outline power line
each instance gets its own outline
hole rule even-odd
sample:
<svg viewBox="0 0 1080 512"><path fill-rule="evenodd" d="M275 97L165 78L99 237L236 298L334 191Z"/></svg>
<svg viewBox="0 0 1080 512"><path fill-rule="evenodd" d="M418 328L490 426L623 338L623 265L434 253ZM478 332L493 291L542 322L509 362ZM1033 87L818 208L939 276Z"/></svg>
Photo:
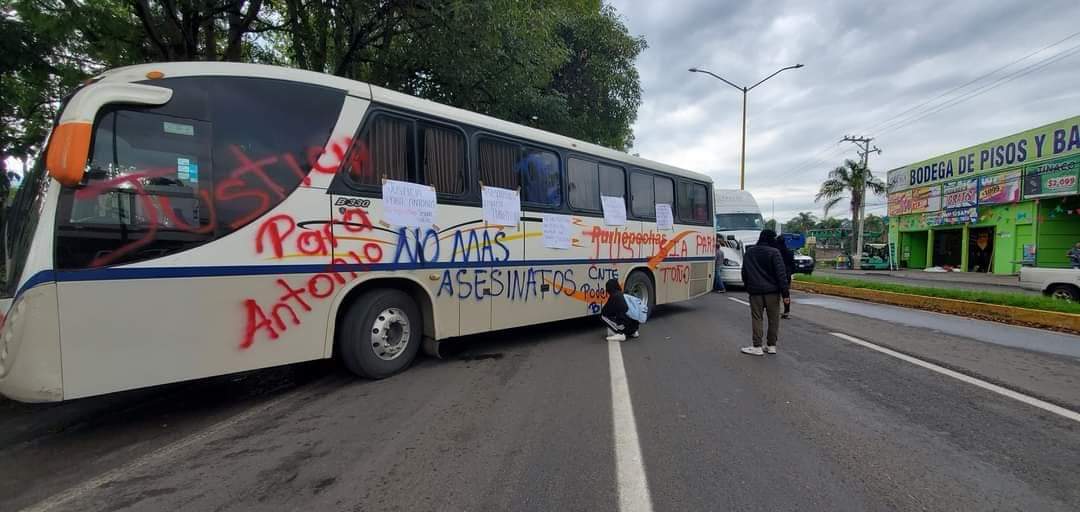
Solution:
<svg viewBox="0 0 1080 512"><path fill-rule="evenodd" d="M1048 45L1042 47L995 69L941 93L913 107L909 108L890 118L878 123L872 127L863 131L876 131L891 123L894 120L904 116L910 112L916 110L950 94L991 76L1000 71L1071 39L1080 36L1080 30Z"/></svg>
<svg viewBox="0 0 1080 512"><path fill-rule="evenodd" d="M889 133L910 125L920 120L981 95L1009 82L1037 71L1059 61L1072 56L1080 52L1080 43L1053 56L1025 67L1011 74L1003 76L992 82L965 95L955 98L904 122L896 124L888 128L883 129L880 133Z"/></svg>
<svg viewBox="0 0 1080 512"><path fill-rule="evenodd" d="M1075 46L1035 63L1012 74L1002 77L990 84L932 107L922 112L914 112L929 104L1034 56L1080 35L1080 30L1064 37L966 82L934 96L918 104L873 125L874 129L892 125L887 131L892 132L919 120L980 95L1007 82L1033 72L1068 56L1079 47ZM801 174L819 165L831 165L822 158L834 158L844 152L837 143L825 146L795 167L791 174ZM908 116L906 120L900 119ZM823 157L818 158L819 153Z"/></svg>

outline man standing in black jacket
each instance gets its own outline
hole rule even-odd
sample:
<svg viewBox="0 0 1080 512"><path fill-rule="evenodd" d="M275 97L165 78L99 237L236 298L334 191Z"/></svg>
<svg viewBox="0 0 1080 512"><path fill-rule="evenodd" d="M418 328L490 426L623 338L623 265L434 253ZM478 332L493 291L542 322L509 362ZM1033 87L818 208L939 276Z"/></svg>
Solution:
<svg viewBox="0 0 1080 512"><path fill-rule="evenodd" d="M781 297L788 297L789 283L787 273L781 253L775 246L776 236L774 231L766 229L761 232L757 244L746 249L742 266L742 280L750 298L752 322L753 345L740 349L745 354L759 356L766 354L776 354L776 345L778 337ZM768 329L765 350L762 350L763 324L763 312L768 314ZM789 297L783 301L790 301Z"/></svg>

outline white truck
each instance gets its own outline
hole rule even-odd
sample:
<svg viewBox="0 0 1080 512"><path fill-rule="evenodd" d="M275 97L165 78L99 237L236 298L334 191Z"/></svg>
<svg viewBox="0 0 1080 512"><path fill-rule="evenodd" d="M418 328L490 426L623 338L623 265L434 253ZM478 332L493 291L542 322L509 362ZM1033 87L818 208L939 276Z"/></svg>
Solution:
<svg viewBox="0 0 1080 512"><path fill-rule="evenodd" d="M1021 288L1040 291L1055 298L1075 302L1080 301L1080 269L1058 268L1022 267L1019 276L1019 284Z"/></svg>
<svg viewBox="0 0 1080 512"><path fill-rule="evenodd" d="M758 204L752 195L744 190L734 190L716 189L714 193L715 215L715 225L718 247L718 260L717 270L724 285L742 286L741 270L745 246L755 244L763 228L764 222Z"/></svg>

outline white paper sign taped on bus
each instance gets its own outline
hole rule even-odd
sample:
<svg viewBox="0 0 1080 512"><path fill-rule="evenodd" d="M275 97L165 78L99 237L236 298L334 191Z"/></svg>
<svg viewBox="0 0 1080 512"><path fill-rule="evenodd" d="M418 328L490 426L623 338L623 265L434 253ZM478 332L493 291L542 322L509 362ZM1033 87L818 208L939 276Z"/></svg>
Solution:
<svg viewBox="0 0 1080 512"><path fill-rule="evenodd" d="M520 194L516 191L498 187L484 186L482 190L482 205L484 221L490 224L505 226L516 226L521 216Z"/></svg>
<svg viewBox="0 0 1080 512"><path fill-rule="evenodd" d="M392 180L386 180L382 186L383 200L383 216L388 223L394 226L425 228L433 225L436 201L436 194L434 189L429 186Z"/></svg>

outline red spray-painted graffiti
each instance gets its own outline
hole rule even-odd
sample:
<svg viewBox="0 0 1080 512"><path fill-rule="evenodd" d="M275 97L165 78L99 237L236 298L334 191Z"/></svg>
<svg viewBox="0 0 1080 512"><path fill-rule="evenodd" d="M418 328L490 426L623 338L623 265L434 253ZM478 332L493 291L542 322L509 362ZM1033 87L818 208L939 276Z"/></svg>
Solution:
<svg viewBox="0 0 1080 512"><path fill-rule="evenodd" d="M590 239L594 249L592 257L597 260L602 256L601 247L606 247L607 251L603 256L607 258L638 257L652 254L667 242L666 235L656 232L635 232L627 230L613 229L604 229L598 226L594 226L590 229L581 233Z"/></svg>
<svg viewBox="0 0 1080 512"><path fill-rule="evenodd" d="M275 282L284 292L269 308L268 312L253 298L243 299L246 322L240 348L245 349L251 347L257 334L263 331L269 339L275 340L292 325L297 326L302 323L302 314L313 310L311 303L333 297L336 289L358 278L360 272L366 272L369 264L381 262L383 255L382 247L377 242L365 242L360 251L348 250L346 258L334 256L325 270L312 276L300 287L294 288L284 279L278 278ZM357 233L374 229L365 210L358 208L343 209L342 218L323 222L315 221L299 223L291 216L282 214L269 217L260 224L255 241L255 252L259 254L270 253L275 260L289 256L285 248L294 248L298 254L306 256L331 256L340 243L333 231L333 226L341 225L346 232ZM301 224L323 224L319 229L299 228Z"/></svg>
<svg viewBox="0 0 1080 512"><path fill-rule="evenodd" d="M357 271L347 271L343 273L337 270L352 264L365 265L365 260L354 251L348 251L351 262L341 258L335 258L333 264L327 267L327 271L311 276L302 287L294 288L285 280L280 278L276 279L276 284L285 291L269 308L269 315L254 298L248 298L243 301L246 319L246 324L240 348L246 349L253 345L256 334L263 331L269 339L275 340L290 326L285 322L287 318L296 326L301 325L301 316L295 308L300 308L301 312L309 312L313 309L309 301L304 298L305 294L313 300L324 300L333 296L336 288L356 279L359 275ZM288 317L283 319L282 313L287 313Z"/></svg>
<svg viewBox="0 0 1080 512"><path fill-rule="evenodd" d="M663 282L679 283L688 284L690 280L690 267L683 265L673 265L675 266L664 267L659 269L663 277Z"/></svg>
<svg viewBox="0 0 1080 512"><path fill-rule="evenodd" d="M209 208L208 221L206 225L189 224L176 214L169 197L148 192L145 186L150 180L175 175L176 169L156 169L127 174L100 181L93 181L75 192L75 199L82 201L90 201L118 189L133 191L143 211L141 217L145 218L145 225L139 226L142 236L96 257L88 265L92 267L105 266L119 261L156 240L162 228L196 234L214 233L218 228L218 208L227 202L234 208L239 204L240 213L226 225L230 230L234 230L254 220L268 211L273 205L286 197L288 191L270 176L267 168L272 165L284 165L298 177L302 186L310 186L311 176L302 169L294 155L287 153L269 156L253 160L234 144L228 149L238 164L232 171L215 178L215 185L212 190L203 189L198 192L199 199ZM309 167L317 173L334 174L345 161L347 149L354 145L350 136L332 143L330 147L336 160L326 166L318 163L324 152L322 147L310 147L306 153ZM358 140L348 158L353 172L371 174L370 159L366 144ZM162 214L168 225L164 227L160 220Z"/></svg>

